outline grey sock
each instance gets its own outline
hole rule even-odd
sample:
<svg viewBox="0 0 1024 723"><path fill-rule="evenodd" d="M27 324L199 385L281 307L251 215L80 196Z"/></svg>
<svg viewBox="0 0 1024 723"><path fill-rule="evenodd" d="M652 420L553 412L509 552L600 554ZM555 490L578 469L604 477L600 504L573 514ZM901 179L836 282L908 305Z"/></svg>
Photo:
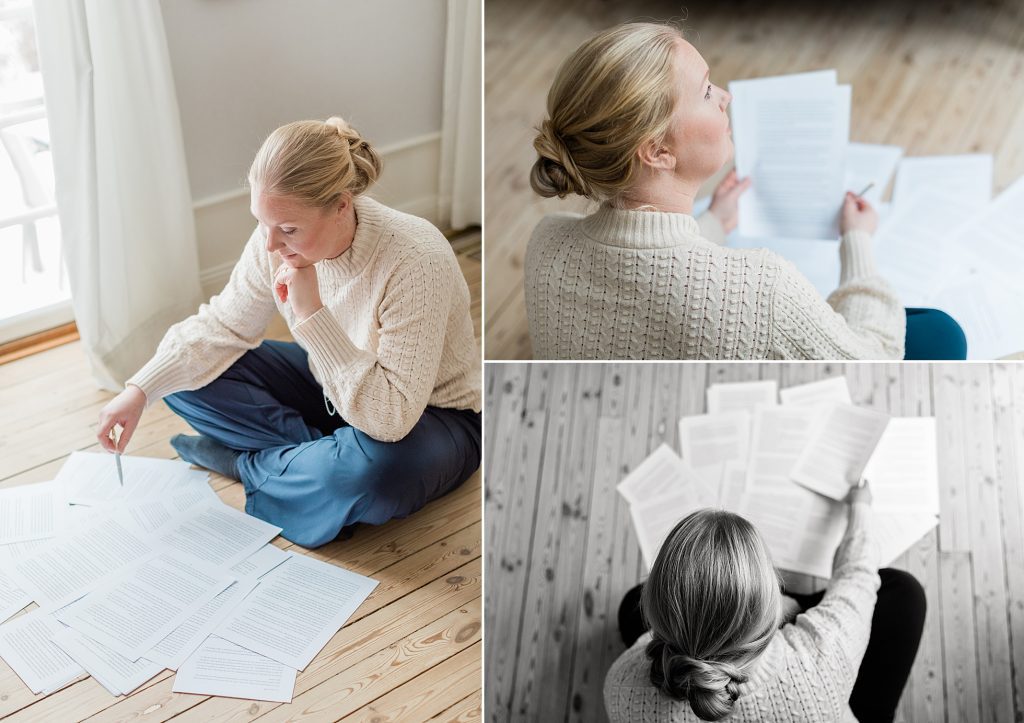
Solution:
<svg viewBox="0 0 1024 723"><path fill-rule="evenodd" d="M201 435L185 435L179 434L171 438L171 444L183 460L195 465L200 466L235 480L241 479L237 469L237 460L241 453L222 445L214 440Z"/></svg>

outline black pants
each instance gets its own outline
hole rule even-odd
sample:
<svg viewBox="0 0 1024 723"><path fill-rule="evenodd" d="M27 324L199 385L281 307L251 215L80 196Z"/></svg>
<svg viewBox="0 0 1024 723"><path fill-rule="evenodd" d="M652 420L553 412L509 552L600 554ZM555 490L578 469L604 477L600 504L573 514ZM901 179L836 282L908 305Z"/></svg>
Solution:
<svg viewBox="0 0 1024 723"><path fill-rule="evenodd" d="M850 699L850 707L860 723L890 722L894 720L896 709L910 673L923 630L926 608L925 594L919 582L910 574L900 570L886 568L879 571L881 583L873 616L869 642ZM629 648L647 629L639 607L641 584L626 593L619 610L619 628L624 643ZM797 601L803 611L818 604L824 595L824 591L808 595L785 593Z"/></svg>

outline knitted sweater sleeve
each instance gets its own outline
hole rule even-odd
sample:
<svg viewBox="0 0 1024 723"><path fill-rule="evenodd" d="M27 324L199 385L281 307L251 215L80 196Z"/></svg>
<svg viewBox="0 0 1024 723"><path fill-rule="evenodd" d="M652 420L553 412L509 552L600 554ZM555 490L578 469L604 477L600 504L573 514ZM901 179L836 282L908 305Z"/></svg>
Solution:
<svg viewBox="0 0 1024 723"><path fill-rule="evenodd" d="M456 287L457 262L450 252L435 251L403 261L389 277L378 311L378 342L376 351L361 349L353 343L328 307L322 308L292 329L293 335L308 350L310 362L328 397L346 422L375 439L387 442L398 441L407 435L422 415L434 386L443 351L448 317Z"/></svg>
<svg viewBox="0 0 1024 723"><path fill-rule="evenodd" d="M864 502L850 506L847 531L834 556L832 579L821 602L798 616L793 624L787 625L780 632L805 659L806 669L814 671L823 692L831 691L842 703L849 699L870 635L871 623L880 581L878 573L878 548L871 531L871 507Z"/></svg>
<svg viewBox="0 0 1024 723"><path fill-rule="evenodd" d="M824 302L806 278L789 262L781 262L778 282L772 298L772 346L778 356L785 358L810 359L901 359L904 352L906 320L904 308L892 288L876 270L872 255L870 234L855 231L844 234L840 244L841 271L839 287Z"/></svg>
<svg viewBox="0 0 1024 723"><path fill-rule="evenodd" d="M211 382L247 351L259 345L275 310L269 262L264 246L264 238L257 228L252 234L223 291L201 306L196 314L174 325L168 330L151 360L125 383L138 386L146 395L148 404L177 391L197 389Z"/></svg>

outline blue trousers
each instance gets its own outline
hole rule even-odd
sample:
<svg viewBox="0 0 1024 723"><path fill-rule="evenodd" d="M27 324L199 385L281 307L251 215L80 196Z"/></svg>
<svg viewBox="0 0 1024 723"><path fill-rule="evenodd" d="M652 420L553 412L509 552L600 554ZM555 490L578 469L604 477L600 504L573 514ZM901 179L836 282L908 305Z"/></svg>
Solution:
<svg viewBox="0 0 1024 723"><path fill-rule="evenodd" d="M926 308L906 308L906 321L905 360L965 360L967 352L966 338L962 329L954 319L941 310Z"/></svg>
<svg viewBox="0 0 1024 723"><path fill-rule="evenodd" d="M428 407L410 433L399 442L387 443L375 440L327 411L322 389L309 370L306 352L296 343L267 341L244 355L218 378L201 389L172 394L164 398L169 407L200 433L240 453L236 466L246 493L246 513L281 527L284 538L308 548L332 541L344 527L359 522L378 524L409 515L460 485L476 471L480 462L480 414L472 411Z"/></svg>

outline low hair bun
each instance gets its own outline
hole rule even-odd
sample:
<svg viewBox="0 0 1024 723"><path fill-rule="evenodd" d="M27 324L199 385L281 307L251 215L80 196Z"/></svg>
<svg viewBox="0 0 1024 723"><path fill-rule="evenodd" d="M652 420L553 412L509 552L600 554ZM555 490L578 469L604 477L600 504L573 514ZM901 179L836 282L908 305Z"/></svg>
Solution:
<svg viewBox="0 0 1024 723"><path fill-rule="evenodd" d="M355 195L362 193L377 180L383 167L379 156L369 143L361 136L359 132L344 119L336 115L326 119L325 124L335 129L339 136L348 143L348 149L355 174L354 180L349 190Z"/></svg>
<svg viewBox="0 0 1024 723"><path fill-rule="evenodd" d="M550 120L545 120L539 129L533 145L539 156L531 171L530 180L531 186L536 193L544 197L564 197L571 194L575 194L589 197L593 195L593 188L583 176L575 163L562 138L554 128Z"/></svg>
<svg viewBox="0 0 1024 723"><path fill-rule="evenodd" d="M651 682L665 694L674 699L688 701L694 713L704 721L719 721L730 714L739 695L739 684L746 681L748 676L736 666L729 663L703 660L685 655L663 640L656 637L647 645L646 652L651 661Z"/></svg>

